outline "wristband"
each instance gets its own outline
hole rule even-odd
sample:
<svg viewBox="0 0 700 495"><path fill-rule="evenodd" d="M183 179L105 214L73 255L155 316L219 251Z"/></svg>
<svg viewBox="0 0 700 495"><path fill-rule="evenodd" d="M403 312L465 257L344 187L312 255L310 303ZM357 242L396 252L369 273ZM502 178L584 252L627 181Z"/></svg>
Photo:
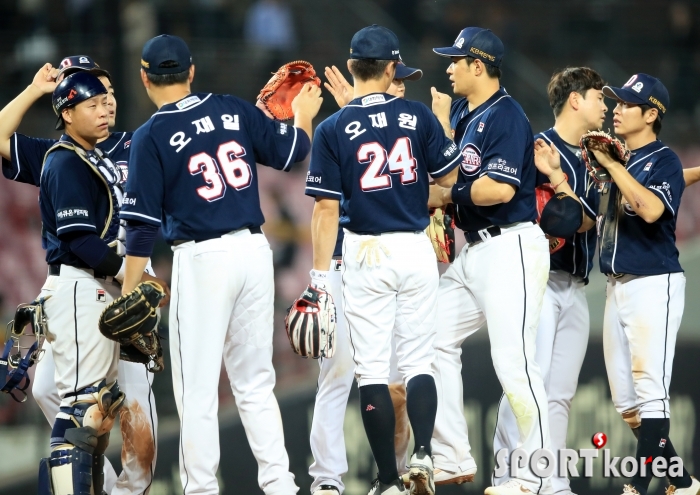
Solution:
<svg viewBox="0 0 700 495"><path fill-rule="evenodd" d="M568 177L566 173L564 173L564 179L560 182L557 184L552 186L555 190L561 185L565 182L569 181L568 180Z"/></svg>
<svg viewBox="0 0 700 495"><path fill-rule="evenodd" d="M457 204L473 206L476 206L472 199L471 195L471 191L473 182L467 183L457 183L452 186L451 193L452 203Z"/></svg>
<svg viewBox="0 0 700 495"><path fill-rule="evenodd" d="M325 287L329 276L329 271L323 271L312 269L309 273L311 277L311 284L315 287Z"/></svg>

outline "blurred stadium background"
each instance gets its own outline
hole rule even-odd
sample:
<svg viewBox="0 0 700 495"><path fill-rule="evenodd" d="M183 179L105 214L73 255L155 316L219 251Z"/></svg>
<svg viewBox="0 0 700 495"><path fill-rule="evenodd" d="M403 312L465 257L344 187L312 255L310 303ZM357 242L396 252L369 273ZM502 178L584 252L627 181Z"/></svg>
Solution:
<svg viewBox="0 0 700 495"><path fill-rule="evenodd" d="M647 72L663 79L671 94L671 107L660 138L677 150L685 167L700 166L700 3L696 0L533 0L353 0L346 2L323 0L0 0L0 105L4 105L29 84L38 68L47 61L56 65L65 55L88 54L113 74L118 102L117 130L134 130L156 110L143 92L138 74L141 47L146 40L160 33L177 34L189 42L197 70L193 91L230 93L252 101L274 70L287 60L308 59L321 74L325 65L337 64L344 72L350 38L357 29L374 22L388 26L399 35L406 64L424 69L424 79L407 85L407 97L430 104L430 86L449 93L445 60L432 54L431 47L450 45L458 31L469 24L491 28L506 44L502 84L523 105L535 132L551 127L553 119L544 90L554 69L587 64L600 72L611 84L622 85L634 72ZM264 230L273 246L276 277L275 361L288 450L301 493L308 493L310 453L308 439L318 363L300 359L290 351L283 328L284 310L307 284L311 258L309 222L313 202L302 194L306 166L302 164L288 175L260 168L260 186L266 220ZM688 284L685 313L679 340L672 387L674 409L673 438L691 473L700 453L696 431L696 412L700 407L700 394L696 382L700 344L700 258L700 187L687 189L683 197L677 233ZM47 273L40 242L40 221L35 188L0 179L0 320L9 322L17 304L34 299ZM610 404L600 340L604 302L604 278L594 274L588 287L592 326L591 341L573 408L570 435L570 448L588 448L592 433L606 431L615 455L632 455L634 440ZM7 458L0 465L0 494L34 493L37 461L48 451L49 425L32 399L21 405L0 393L0 448ZM489 357L487 331L483 329L464 345L465 409L480 471L475 484L439 490L443 493L479 492L487 484L491 460L490 444L500 390ZM261 493L255 480L255 464L244 437L227 380L223 374L220 389L222 461L220 468L222 494ZM151 495L182 493L177 474L177 418L168 371L155 377L154 389L160 419L159 460ZM345 481L348 495L365 494L375 473L354 395L345 421L349 468ZM26 116L19 131L42 137L57 136L49 98L42 99ZM576 493L608 493L621 485L602 478L597 468L594 478L574 481ZM169 279L171 251L162 243L154 256L156 273ZM327 92L318 122L337 110L333 99ZM119 465L119 434L113 431L110 458ZM194 329L207 339L207 328ZM649 493L662 493L659 483Z"/></svg>

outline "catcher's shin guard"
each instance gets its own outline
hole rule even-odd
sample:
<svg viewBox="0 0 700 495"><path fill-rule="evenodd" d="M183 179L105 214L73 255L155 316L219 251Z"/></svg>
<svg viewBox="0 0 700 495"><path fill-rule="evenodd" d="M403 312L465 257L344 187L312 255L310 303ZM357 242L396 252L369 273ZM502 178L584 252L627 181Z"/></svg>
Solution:
<svg viewBox="0 0 700 495"><path fill-rule="evenodd" d="M80 428L71 428L65 432L65 443L54 448L49 458L42 459L40 466L39 479L39 495L93 495L93 493L102 493L102 485L93 492L93 470L95 446L99 445L95 429L90 427L82 427Z"/></svg>

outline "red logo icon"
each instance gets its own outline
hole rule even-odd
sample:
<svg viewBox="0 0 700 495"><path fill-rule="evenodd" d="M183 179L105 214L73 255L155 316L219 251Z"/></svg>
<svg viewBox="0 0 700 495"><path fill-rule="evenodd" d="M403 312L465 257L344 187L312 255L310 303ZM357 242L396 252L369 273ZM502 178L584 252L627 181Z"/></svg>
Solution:
<svg viewBox="0 0 700 495"><path fill-rule="evenodd" d="M71 89L67 97L68 100L72 99L73 97L77 95L77 91L76 93L75 89Z"/></svg>
<svg viewBox="0 0 700 495"><path fill-rule="evenodd" d="M371 411L375 409L376 409L373 405L369 404L366 408L366 411Z"/></svg>
<svg viewBox="0 0 700 495"><path fill-rule="evenodd" d="M593 435L591 440L593 445L598 449L602 448L606 445L607 441L607 437L604 433L600 432L598 432Z"/></svg>

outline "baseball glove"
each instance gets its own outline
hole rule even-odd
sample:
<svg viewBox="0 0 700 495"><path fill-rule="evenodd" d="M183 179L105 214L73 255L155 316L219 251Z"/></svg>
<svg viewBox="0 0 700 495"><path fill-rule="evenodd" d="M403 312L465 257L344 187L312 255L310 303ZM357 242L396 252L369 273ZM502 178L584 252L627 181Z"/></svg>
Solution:
<svg viewBox="0 0 700 495"><path fill-rule="evenodd" d="M317 288L309 285L300 298L295 301L288 310L285 320L285 326L292 349L304 358L311 357L315 359L333 357L335 350L336 308L331 295L323 288Z"/></svg>
<svg viewBox="0 0 700 495"><path fill-rule="evenodd" d="M129 361L144 363L148 370L154 373L164 370L163 354L160 337L157 330L159 318L157 309L165 294L162 287L157 283L149 281L141 283L131 292L116 299L109 304L102 313L99 320L99 330L106 338L120 343L120 358Z"/></svg>
<svg viewBox="0 0 700 495"><path fill-rule="evenodd" d="M535 188L537 216L537 222L539 223L545 206L555 194L555 190L550 183L545 183ZM549 252L551 254L561 249L565 244L565 239L551 236L546 233L546 237L549 243Z"/></svg>
<svg viewBox="0 0 700 495"><path fill-rule="evenodd" d="M455 240L454 206L450 204L443 207L431 209L430 214L430 222L425 231L432 243L438 261L444 263L452 263L456 257Z"/></svg>
<svg viewBox="0 0 700 495"><path fill-rule="evenodd" d="M287 120L293 118L294 114L291 105L292 101L300 92L305 83L312 83L320 87L322 81L317 77L313 66L308 62L299 60L288 63L279 68L259 93L258 99L265 107L275 120Z"/></svg>
<svg viewBox="0 0 700 495"><path fill-rule="evenodd" d="M594 150L603 152L615 160L625 165L630 158L630 152L620 140L603 131L589 131L581 137L580 145L582 157L591 176L595 182L600 183L612 182L612 178L609 172L597 162L593 153Z"/></svg>

